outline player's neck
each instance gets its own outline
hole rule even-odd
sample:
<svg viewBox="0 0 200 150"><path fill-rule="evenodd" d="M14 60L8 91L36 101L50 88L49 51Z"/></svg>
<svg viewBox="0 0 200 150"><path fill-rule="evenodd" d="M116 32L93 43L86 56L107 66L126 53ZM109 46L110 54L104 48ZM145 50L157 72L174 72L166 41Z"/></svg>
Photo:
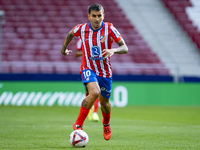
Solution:
<svg viewBox="0 0 200 150"><path fill-rule="evenodd" d="M101 29L103 27L104 23L103 21L101 25L99 28L96 28L92 27L91 22L89 24L90 29L94 30L92 31L97 31Z"/></svg>

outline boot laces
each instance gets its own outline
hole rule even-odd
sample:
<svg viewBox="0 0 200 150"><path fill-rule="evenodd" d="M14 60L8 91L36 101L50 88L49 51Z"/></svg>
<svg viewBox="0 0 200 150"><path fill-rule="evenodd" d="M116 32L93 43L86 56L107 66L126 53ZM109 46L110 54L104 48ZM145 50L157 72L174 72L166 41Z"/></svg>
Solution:
<svg viewBox="0 0 200 150"><path fill-rule="evenodd" d="M106 126L106 128L104 125L104 132L107 133L111 132L111 130L110 126Z"/></svg>

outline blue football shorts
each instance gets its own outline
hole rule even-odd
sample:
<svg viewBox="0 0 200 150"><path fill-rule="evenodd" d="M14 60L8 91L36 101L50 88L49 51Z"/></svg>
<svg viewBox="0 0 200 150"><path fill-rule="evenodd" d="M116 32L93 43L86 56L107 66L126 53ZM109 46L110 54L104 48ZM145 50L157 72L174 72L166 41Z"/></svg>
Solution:
<svg viewBox="0 0 200 150"><path fill-rule="evenodd" d="M108 78L97 76L95 72L94 71L90 69L85 69L87 70L82 70L81 73L82 81L86 88L86 83L95 82L97 82L100 87L101 93L102 96L108 99L110 98L112 89L112 78Z"/></svg>

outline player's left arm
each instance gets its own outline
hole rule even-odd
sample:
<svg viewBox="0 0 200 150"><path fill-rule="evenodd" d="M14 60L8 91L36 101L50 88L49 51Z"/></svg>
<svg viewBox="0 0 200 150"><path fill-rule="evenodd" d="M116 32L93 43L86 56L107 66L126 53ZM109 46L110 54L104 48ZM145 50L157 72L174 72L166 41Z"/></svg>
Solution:
<svg viewBox="0 0 200 150"><path fill-rule="evenodd" d="M122 37L117 43L119 46L118 48L109 49L105 49L103 50L103 54L104 58L110 57L114 54L116 53L117 54L124 54L128 53L128 48L124 40L123 39Z"/></svg>
<svg viewBox="0 0 200 150"><path fill-rule="evenodd" d="M75 53L75 57L79 57L82 56L83 52L79 50L76 50Z"/></svg>

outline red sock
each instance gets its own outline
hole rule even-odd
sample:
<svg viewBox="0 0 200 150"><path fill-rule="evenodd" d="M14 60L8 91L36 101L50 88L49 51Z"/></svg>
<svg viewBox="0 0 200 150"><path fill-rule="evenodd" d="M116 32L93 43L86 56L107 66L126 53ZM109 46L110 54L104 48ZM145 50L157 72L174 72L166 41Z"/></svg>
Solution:
<svg viewBox="0 0 200 150"><path fill-rule="evenodd" d="M109 124L110 120L111 112L109 114L105 114L102 110L103 120L103 124L106 124L104 125Z"/></svg>
<svg viewBox="0 0 200 150"><path fill-rule="evenodd" d="M85 108L82 106L81 106L79 114L77 119L76 122L77 125L83 126L83 124L88 114L90 109Z"/></svg>
<svg viewBox="0 0 200 150"><path fill-rule="evenodd" d="M94 103L94 111L92 111L97 113L98 111L98 109L99 105L98 107L99 103L99 96Z"/></svg>
<svg viewBox="0 0 200 150"><path fill-rule="evenodd" d="M85 95L86 96L88 96L88 92L86 90Z"/></svg>

